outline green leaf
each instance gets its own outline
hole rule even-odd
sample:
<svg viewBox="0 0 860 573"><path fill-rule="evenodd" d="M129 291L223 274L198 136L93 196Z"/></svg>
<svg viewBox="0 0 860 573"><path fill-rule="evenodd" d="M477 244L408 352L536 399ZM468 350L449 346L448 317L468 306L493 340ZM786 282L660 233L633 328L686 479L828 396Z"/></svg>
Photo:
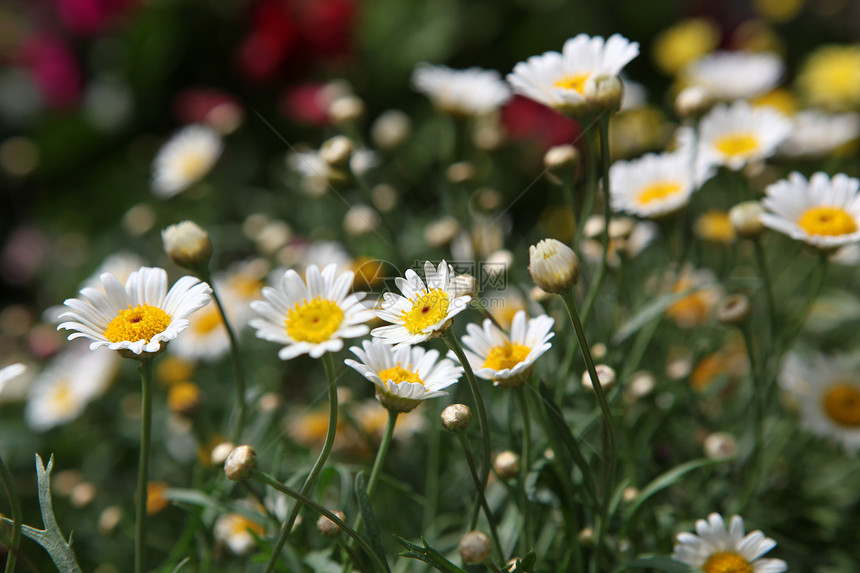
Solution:
<svg viewBox="0 0 860 573"><path fill-rule="evenodd" d="M514 569L510 569L510 573L531 573L534 569L536 561L536 554L534 551L530 551L523 559L516 558Z"/></svg>
<svg viewBox="0 0 860 573"><path fill-rule="evenodd" d="M653 480L644 488L640 492L631 504L630 517L632 517L645 501L658 492L670 486L679 481L681 477L693 470L706 466L724 462L728 459L719 459L702 458L681 464L662 474Z"/></svg>
<svg viewBox="0 0 860 573"><path fill-rule="evenodd" d="M355 482L355 491L366 533L372 548L386 568L386 571L390 571L379 535L379 529L368 497L366 491L366 482L363 471L356 475Z"/></svg>
<svg viewBox="0 0 860 573"><path fill-rule="evenodd" d="M611 341L612 345L617 346L634 334L654 319L662 315L671 305L698 290L708 288L713 285L708 284L694 289L688 289L684 291L676 293L671 293L658 297L647 304L634 315L616 331Z"/></svg>
<svg viewBox="0 0 860 573"><path fill-rule="evenodd" d="M423 546L412 543L405 539L395 535L396 539L409 550L399 554L403 557L417 559L422 561L432 566L443 573L468 573L448 560L435 549L428 545L426 541L423 537L421 539Z"/></svg>
<svg viewBox="0 0 860 573"><path fill-rule="evenodd" d="M81 569L77 562L71 547L71 534L67 543L58 525L53 512L50 479L53 463L53 455L49 460L46 468L40 456L36 454L36 464L38 488L38 493L42 518L46 529L40 530L26 525L22 525L22 533L29 538L37 542L46 550L61 573L81 573ZM8 519L3 517L4 522L13 523Z"/></svg>
<svg viewBox="0 0 860 573"><path fill-rule="evenodd" d="M615 573L637 569L645 569L662 571L666 573L692 573L699 570L665 556L655 556L653 557L645 557L636 559L621 566L612 572Z"/></svg>

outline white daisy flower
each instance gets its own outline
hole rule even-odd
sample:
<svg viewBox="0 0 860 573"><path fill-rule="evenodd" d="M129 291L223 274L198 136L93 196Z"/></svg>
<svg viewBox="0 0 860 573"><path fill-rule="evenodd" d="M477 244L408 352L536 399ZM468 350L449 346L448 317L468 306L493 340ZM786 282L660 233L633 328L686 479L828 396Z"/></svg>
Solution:
<svg viewBox="0 0 860 573"><path fill-rule="evenodd" d="M291 152L286 159L289 167L304 177L309 178L315 177L329 180L341 176L332 166L321 157L318 151ZM379 156L376 152L364 149L358 149L353 152L350 159L350 169L361 176L380 164Z"/></svg>
<svg viewBox="0 0 860 573"><path fill-rule="evenodd" d="M389 344L412 345L440 335L449 327L453 317L465 309L472 298L471 294L462 295L452 267L443 260L436 269L428 260L424 265L426 285L412 268L406 270L405 277L396 277L395 282L403 296L390 292L384 293L380 308L375 311L377 316L392 325L376 328L371 332L372 336L381 338Z"/></svg>
<svg viewBox="0 0 860 573"><path fill-rule="evenodd" d="M22 375L26 372L27 366L22 363L14 363L0 369L0 393L1 395L8 383Z"/></svg>
<svg viewBox="0 0 860 573"><path fill-rule="evenodd" d="M442 390L457 382L463 370L452 361L446 358L439 360L439 352L435 350L426 350L418 346L401 346L396 348L378 339L362 341L362 348L356 347L349 348L360 362L350 359L345 360L345 364L359 372L376 386L376 396L380 403L388 409L400 412L408 412L414 409L424 400L448 394Z"/></svg>
<svg viewBox="0 0 860 573"><path fill-rule="evenodd" d="M782 144L779 148L779 153L792 157L815 157L827 155L842 146L860 137L860 114L854 113L830 114L815 110L805 110L798 113L793 119L793 129L791 135Z"/></svg>
<svg viewBox="0 0 860 573"><path fill-rule="evenodd" d="M427 96L437 108L452 115L473 116L489 114L499 108L511 98L511 91L501 78L498 72L474 67L463 70L456 70L446 66L421 63L415 69L412 75L412 87Z"/></svg>
<svg viewBox="0 0 860 573"><path fill-rule="evenodd" d="M685 72L685 79L692 85L703 87L720 100L732 101L739 99L749 99L765 93L775 88L784 73L784 66L780 57L772 53L752 53L740 51L720 51L708 55L690 64Z"/></svg>
<svg viewBox="0 0 860 573"><path fill-rule="evenodd" d="M561 53L550 51L538 56L532 56L525 62L518 63L507 77L515 92L566 114L577 115L587 110L586 93L595 86L595 79L604 76L617 76L625 65L639 54L639 44L630 41L616 33L607 39L580 34L565 42Z"/></svg>
<svg viewBox="0 0 860 573"><path fill-rule="evenodd" d="M788 569L786 562L779 559L765 559L761 557L776 546L776 542L757 530L745 535L743 519L739 516L733 516L728 530L720 514L713 513L708 516L708 520L697 520L695 525L697 534L679 533L672 558L707 573L780 573Z"/></svg>
<svg viewBox="0 0 860 573"><path fill-rule="evenodd" d="M692 158L688 152L677 151L659 154L646 154L640 158L628 161L617 161L610 167L610 199L613 211L622 211L645 218L659 218L676 212L687 204L692 193L699 186L693 177Z"/></svg>
<svg viewBox="0 0 860 573"><path fill-rule="evenodd" d="M296 271L290 269L284 273L277 288L263 287L262 294L266 301L255 301L251 303L251 308L263 317L250 320L249 324L256 329L257 337L284 345L277 355L284 361L306 353L317 359L327 352L338 352L343 346L343 338L353 338L365 335L369 329L364 323L373 318L373 313L361 304L366 293L349 293L353 280L353 273L349 271L338 274L336 265L328 265L321 273L317 265L309 265L305 273L306 283Z"/></svg>
<svg viewBox="0 0 860 573"><path fill-rule="evenodd" d="M119 360L115 353L104 350L90 352L85 343L74 343L50 363L38 376L29 388L26 407L24 413L27 424L36 431L44 431L56 426L69 422L80 416L87 404L103 394L113 380L119 368Z"/></svg>
<svg viewBox="0 0 860 573"><path fill-rule="evenodd" d="M716 107L701 120L700 129L698 159L708 165L720 166L724 165L733 170L738 170L751 161L766 159L774 154L777 148L790 134L792 125L789 119L770 107L753 107L745 101L738 101L730 106L720 105Z"/></svg>
<svg viewBox="0 0 860 573"><path fill-rule="evenodd" d="M217 304L210 304L189 317L189 328L169 346L169 352L187 360L215 361L230 350L230 339ZM238 331L248 319L249 304L242 300L241 296L230 287L230 283L222 275L213 279L214 286L233 329Z"/></svg>
<svg viewBox="0 0 860 573"><path fill-rule="evenodd" d="M550 339L555 335L551 330L555 320L545 314L528 320L525 311L521 310L514 315L509 336L494 325L490 319L484 319L483 328L473 323L466 324L467 334L462 337L465 354L476 376L493 381L494 385L508 387L517 386L526 383L533 370L535 361L551 347Z"/></svg>
<svg viewBox="0 0 860 573"><path fill-rule="evenodd" d="M178 132L160 149L153 162L153 191L155 195L164 198L172 197L206 176L222 153L223 143L220 135L209 127L201 125L189 125Z"/></svg>
<svg viewBox="0 0 860 573"><path fill-rule="evenodd" d="M142 267L130 275L124 286L112 274L104 273L100 277L104 291L86 287L80 291L81 298L68 299L63 303L70 310L59 317L72 319L59 325L58 329L74 330L69 339L84 337L93 341L90 345L91 350L105 345L112 350L117 350L128 356L152 355L162 350L165 344L174 339L190 325L187 316L209 303L211 290L208 285L191 276L181 277L168 292L166 271L159 268Z"/></svg>
<svg viewBox="0 0 860 573"><path fill-rule="evenodd" d="M770 212L759 216L763 225L794 238L821 249L831 249L860 241L860 198L858 194L860 180L841 174L830 177L822 172L816 172L808 181L801 173L793 172L788 177L768 186L762 204Z"/></svg>
<svg viewBox="0 0 860 573"><path fill-rule="evenodd" d="M846 358L815 355L809 359L804 359L795 354L789 354L783 362L779 384L793 396L800 410L802 427L814 434L826 438L832 438L843 446L848 452L857 453L860 449L860 377Z"/></svg>
<svg viewBox="0 0 860 573"><path fill-rule="evenodd" d="M238 556L245 555L256 547L255 536L260 536L264 534L264 526L240 513L228 513L217 518L214 524L213 534L216 540L226 545L231 553Z"/></svg>

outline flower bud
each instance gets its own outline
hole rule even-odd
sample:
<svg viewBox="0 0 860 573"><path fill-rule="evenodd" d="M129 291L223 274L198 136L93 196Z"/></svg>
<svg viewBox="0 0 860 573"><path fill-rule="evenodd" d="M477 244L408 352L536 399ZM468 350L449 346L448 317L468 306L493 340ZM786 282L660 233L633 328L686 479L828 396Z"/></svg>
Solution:
<svg viewBox="0 0 860 573"><path fill-rule="evenodd" d="M468 426L472 416L470 408L463 404L454 404L446 407L441 414L441 420L443 427L452 432L460 432L465 430Z"/></svg>
<svg viewBox="0 0 860 573"><path fill-rule="evenodd" d="M597 364L595 368L599 383L603 389L610 387L615 382L616 376L614 369L604 364ZM583 373L582 379L582 383L584 387L590 390L594 390L593 382L588 371Z"/></svg>
<svg viewBox="0 0 860 573"><path fill-rule="evenodd" d="M166 228L161 232L165 252L175 264L181 267L193 270L207 264L212 254L212 244L207 232L193 222L186 220Z"/></svg>
<svg viewBox="0 0 860 573"><path fill-rule="evenodd" d="M477 297L478 293L478 287L477 280L472 275L466 274L460 274L453 277L453 290L456 297L465 296L470 296L473 298Z"/></svg>
<svg viewBox="0 0 860 573"><path fill-rule="evenodd" d="M530 247L529 253L530 257L529 271L535 284L545 291L559 294L564 292L577 282L580 270L580 264L577 256L571 248L555 239L545 239Z"/></svg>
<svg viewBox="0 0 860 573"><path fill-rule="evenodd" d="M346 136L339 135L331 138L323 143L320 149L319 155L321 159L333 167L338 168L345 168L349 166L350 160L355 149L353 142Z"/></svg>
<svg viewBox="0 0 860 573"><path fill-rule="evenodd" d="M601 76L596 78L592 81L587 81L585 85L585 99L591 107L593 112L599 112L608 111L612 113L616 112L620 109L624 91L623 83L619 76Z"/></svg>
<svg viewBox="0 0 860 573"><path fill-rule="evenodd" d="M509 450L498 453L493 462L493 467L498 475L503 480L509 480L517 477L520 469L520 458L515 452Z"/></svg>
<svg viewBox="0 0 860 573"><path fill-rule="evenodd" d="M725 432L717 432L709 434L706 438L703 445L705 454L709 459L723 459L733 457L737 452L738 447L736 439L730 434Z"/></svg>
<svg viewBox="0 0 860 573"><path fill-rule="evenodd" d="M253 448L247 445L243 445L237 447L231 451L224 463L224 470L228 479L232 481L240 481L249 478L251 473L257 466L256 454Z"/></svg>
<svg viewBox="0 0 860 573"><path fill-rule="evenodd" d="M764 227L760 221L760 216L765 212L763 206L757 201L747 201L738 204L731 208L729 212L729 219L737 235L744 238L754 238L759 236L763 232Z"/></svg>
<svg viewBox="0 0 860 573"><path fill-rule="evenodd" d="M340 532L340 526L336 523L324 515L319 517L316 523L319 533L325 537L332 538ZM333 511L332 513L342 521L345 521L346 517L342 511Z"/></svg>
<svg viewBox="0 0 860 573"><path fill-rule="evenodd" d="M114 533L122 518L123 511L121 507L117 505L113 505L105 508L101 513L98 520L98 530L101 535L106 536L112 535Z"/></svg>
<svg viewBox="0 0 860 573"><path fill-rule="evenodd" d="M345 230L349 235L358 236L369 234L378 228L380 223L380 215L376 210L366 205L357 204L351 207L344 216L343 225Z"/></svg>
<svg viewBox="0 0 860 573"><path fill-rule="evenodd" d="M439 219L426 226L424 230L424 239L428 246L436 248L442 247L454 240L460 231L460 224L456 218L447 216Z"/></svg>
<svg viewBox="0 0 860 573"><path fill-rule="evenodd" d="M699 119L705 115L714 107L716 100L713 94L707 89L701 86L691 86L682 90L677 96L675 100L675 110L679 117L683 119Z"/></svg>
<svg viewBox="0 0 860 573"><path fill-rule="evenodd" d="M384 151L389 151L398 147L404 143L409 137L411 133L411 122L409 116L405 113L399 110L389 110L382 113L376 120L371 127L371 138L375 146Z"/></svg>
<svg viewBox="0 0 860 573"><path fill-rule="evenodd" d="M330 104L328 110L328 116L331 122L336 126L347 126L352 125L359 121L364 115L365 111L365 105L362 99L355 95L352 94L339 97Z"/></svg>
<svg viewBox="0 0 860 573"><path fill-rule="evenodd" d="M570 176L575 172L580 160L580 154L575 146L567 144L552 147L546 151L543 158L544 166L549 175L552 177L552 181L557 184L562 183L558 176Z"/></svg>
<svg viewBox="0 0 860 573"><path fill-rule="evenodd" d="M735 326L744 324L749 318L751 311L751 305L748 297L741 294L734 294L723 298L717 310L717 315L720 322L726 325Z"/></svg>
<svg viewBox="0 0 860 573"><path fill-rule="evenodd" d="M214 466L223 465L229 455L233 450L235 446L229 442L223 442L213 447L210 456L210 461Z"/></svg>
<svg viewBox="0 0 860 573"><path fill-rule="evenodd" d="M446 171L446 177L449 182L457 184L471 181L476 175L476 167L471 163L466 161L462 161L449 166Z"/></svg>
<svg viewBox="0 0 860 573"><path fill-rule="evenodd" d="M458 544L458 550L461 557L466 564L478 564L483 562L489 558L491 550L491 543L489 537L481 531L473 530L462 536Z"/></svg>

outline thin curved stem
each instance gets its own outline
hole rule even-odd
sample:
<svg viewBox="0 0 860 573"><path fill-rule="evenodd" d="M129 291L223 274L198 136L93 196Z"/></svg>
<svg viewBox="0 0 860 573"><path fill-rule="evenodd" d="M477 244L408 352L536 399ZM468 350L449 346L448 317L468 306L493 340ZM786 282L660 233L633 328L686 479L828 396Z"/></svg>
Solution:
<svg viewBox="0 0 860 573"><path fill-rule="evenodd" d="M450 329L441 336L449 348L455 353L463 368L474 399L482 434L482 450L483 458L481 472L481 480L479 490L479 497L483 497L489 476L491 462L490 457L490 439L487 415L480 389L470 364L459 342ZM474 511L472 521L472 529L474 529L477 517L477 511Z"/></svg>
<svg viewBox="0 0 860 573"><path fill-rule="evenodd" d="M478 494L478 501L484 512L488 522L491 536L493 541L493 546L497 548L500 561L504 561L504 556L502 552L502 547L498 535L494 519L482 489L482 485L476 470L473 456L464 432L456 432L457 436L466 459ZM476 523L470 523L470 530L476 529Z"/></svg>
<svg viewBox="0 0 860 573"><path fill-rule="evenodd" d="M256 469L251 472L250 477L296 500L298 505L303 504L310 507L333 522L343 531L360 545L365 552L373 561L379 571L388 571L388 569L366 540L359 535L355 530L333 513L309 498L304 494L289 487L267 474Z"/></svg>
<svg viewBox="0 0 860 573"><path fill-rule="evenodd" d="M323 363L327 374L329 395L329 416L328 429L323 447L300 491L300 496L306 496L315 482L320 472L324 466L331 452L334 442L337 428L338 410L338 401L334 362L330 353L326 353L323 358ZM295 503L290 515L283 525L266 568L266 573L272 573L279 558L284 545L293 527L301 509L301 504Z"/></svg>
<svg viewBox="0 0 860 573"><path fill-rule="evenodd" d="M237 418L231 432L231 439L233 443L239 443L247 414L247 408L245 400L245 380L244 369L237 337L231 325L219 296L215 288L214 282L210 271L206 268L200 272L201 278L208 283L212 291L212 297L218 309L229 338L237 398Z"/></svg>
<svg viewBox="0 0 860 573"><path fill-rule="evenodd" d="M8 551L5 569L5 573L13 573L15 569L18 549L20 543L23 518L21 504L14 483L14 479L1 455L0 457L0 479L2 479L4 489L9 500L13 521L13 526L11 539Z"/></svg>
<svg viewBox="0 0 860 573"><path fill-rule="evenodd" d="M149 470L151 443L152 399L151 392L153 373L153 358L141 358L139 369L141 381L141 432L136 514L135 529L135 573L143 573L145 566L146 528Z"/></svg>
<svg viewBox="0 0 860 573"><path fill-rule="evenodd" d="M369 499L371 499L380 475L391 442L399 412L394 410L388 410L389 415L387 424L367 483L366 492Z"/></svg>

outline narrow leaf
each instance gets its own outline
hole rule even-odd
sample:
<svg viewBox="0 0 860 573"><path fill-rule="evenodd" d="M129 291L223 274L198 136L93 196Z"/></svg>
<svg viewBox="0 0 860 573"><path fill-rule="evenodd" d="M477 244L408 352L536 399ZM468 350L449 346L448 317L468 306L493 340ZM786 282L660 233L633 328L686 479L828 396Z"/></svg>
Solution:
<svg viewBox="0 0 860 573"><path fill-rule="evenodd" d="M355 479L355 491L366 533L372 548L386 568L386 571L390 571L382 545L379 534L378 526L368 497L366 491L366 481L364 476L364 472L359 472Z"/></svg>
<svg viewBox="0 0 860 573"><path fill-rule="evenodd" d="M411 558L420 560L432 566L443 573L467 573L465 570L452 563L436 550L427 544L426 540L422 537L421 539L423 546L415 544L395 535L398 541L409 550L400 554L403 557Z"/></svg>
<svg viewBox="0 0 860 573"><path fill-rule="evenodd" d="M727 459L721 459L715 460L707 458L700 458L686 462L675 467L654 479L644 488L640 492L631 505L630 514L631 518L644 502L658 492L672 485L678 481L686 474L698 468L719 463L725 462Z"/></svg>
<svg viewBox="0 0 860 573"><path fill-rule="evenodd" d="M694 292L698 289L689 289L676 293L671 293L658 297L647 304L635 314L617 330L612 339L612 345L617 346L654 319L663 314L671 305ZM712 285L703 285L700 289L707 288Z"/></svg>

